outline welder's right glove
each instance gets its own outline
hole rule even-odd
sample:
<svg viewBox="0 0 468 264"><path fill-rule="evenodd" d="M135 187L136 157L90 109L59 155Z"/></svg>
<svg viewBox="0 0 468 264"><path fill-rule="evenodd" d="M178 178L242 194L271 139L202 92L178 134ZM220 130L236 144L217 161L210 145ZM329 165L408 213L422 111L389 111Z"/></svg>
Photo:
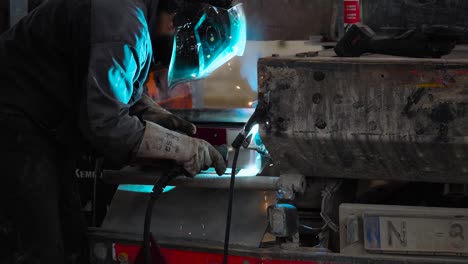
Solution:
<svg viewBox="0 0 468 264"><path fill-rule="evenodd" d="M226 169L226 164L221 154L210 144L203 140L190 137L167 129L152 122L146 121L146 126L143 138L140 144L135 151L134 156L134 163L141 161L147 162L153 160L172 160L183 167L189 176L194 176L202 170L206 170L210 167L214 167L218 175L223 175Z"/></svg>

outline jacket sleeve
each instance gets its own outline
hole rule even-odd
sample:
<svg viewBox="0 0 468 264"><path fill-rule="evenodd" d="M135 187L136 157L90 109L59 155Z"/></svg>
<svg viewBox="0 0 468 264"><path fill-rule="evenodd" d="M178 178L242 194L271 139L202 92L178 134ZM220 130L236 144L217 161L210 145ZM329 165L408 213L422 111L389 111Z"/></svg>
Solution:
<svg viewBox="0 0 468 264"><path fill-rule="evenodd" d="M128 115L132 101L141 90L141 84L136 81L141 73L140 65L142 65L134 48L123 43L116 42L114 43L102 43L94 44L91 48L87 80L87 86L84 93L80 111L80 129L83 134L96 150L112 161L122 165L130 160L132 151L136 148L143 136L145 125L136 117Z"/></svg>

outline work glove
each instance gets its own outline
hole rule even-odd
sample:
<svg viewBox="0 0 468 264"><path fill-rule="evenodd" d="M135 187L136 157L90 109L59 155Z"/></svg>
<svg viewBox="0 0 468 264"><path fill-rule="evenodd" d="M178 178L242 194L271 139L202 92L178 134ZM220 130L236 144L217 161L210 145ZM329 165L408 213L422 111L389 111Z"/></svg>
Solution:
<svg viewBox="0 0 468 264"><path fill-rule="evenodd" d="M170 130L178 131L184 133L188 135L194 135L196 132L196 126L191 123L184 120L174 115L160 106L156 103L147 95L143 94L141 99L130 109L130 114L138 116L143 120L147 120L164 127Z"/></svg>
<svg viewBox="0 0 468 264"><path fill-rule="evenodd" d="M202 170L206 170L210 167L214 167L218 175L223 175L226 169L226 164L221 154L210 144L203 140L190 137L167 129L150 121L146 121L146 126L143 138L140 144L134 152L134 163L148 162L154 160L172 160L183 167L188 176L192 177Z"/></svg>

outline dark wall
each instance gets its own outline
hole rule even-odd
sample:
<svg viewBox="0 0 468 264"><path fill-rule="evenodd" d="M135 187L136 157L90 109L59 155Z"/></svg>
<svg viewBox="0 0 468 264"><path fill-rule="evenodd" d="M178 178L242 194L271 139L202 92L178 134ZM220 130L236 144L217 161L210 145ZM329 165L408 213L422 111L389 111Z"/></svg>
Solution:
<svg viewBox="0 0 468 264"><path fill-rule="evenodd" d="M337 27L336 22L337 15L342 15L342 10L338 10L338 3L342 3L342 0L241 0L246 10L248 21L248 39L253 40L302 40L314 35L321 35L333 38ZM468 26L468 0L361 0L363 21L378 32L393 31L397 28L414 27L423 23L430 24L454 24ZM9 0L0 0L0 33L9 27ZM28 0L29 11L37 6L45 0Z"/></svg>
<svg viewBox="0 0 468 264"><path fill-rule="evenodd" d="M9 26L9 0L0 0L0 33L4 32Z"/></svg>
<svg viewBox="0 0 468 264"><path fill-rule="evenodd" d="M37 7L38 6L43 2L45 1L43 0L28 0L28 7L29 11L30 11Z"/></svg>
<svg viewBox="0 0 468 264"><path fill-rule="evenodd" d="M1 33L7 30L10 26L10 15L9 17L10 9L9 11L10 6L9 4L11 0L0 0L0 33ZM28 0L28 11L32 10L41 4L45 0Z"/></svg>
<svg viewBox="0 0 468 264"><path fill-rule="evenodd" d="M424 24L438 24L455 25L468 27L468 0L381 0L377 1L373 0L361 0L362 10L362 16L363 22L369 26L375 31L379 33L388 34L394 33L400 29L404 30L407 28L416 28Z"/></svg>
<svg viewBox="0 0 468 264"><path fill-rule="evenodd" d="M343 16L343 0L242 0L246 10L248 21L248 39L253 40L297 40L306 39L312 35L320 35L332 38L342 25L335 21ZM408 28L415 28L425 24L441 24L456 25L468 27L468 0L361 0L361 7L362 21L380 34L395 34Z"/></svg>
<svg viewBox="0 0 468 264"><path fill-rule="evenodd" d="M244 5L248 21L248 40L304 40L313 35L333 35L335 28L336 12L337 0L242 0Z"/></svg>
<svg viewBox="0 0 468 264"><path fill-rule="evenodd" d="M337 16L334 12L334 7L337 0L242 0L247 13L248 23L248 38L251 40L303 40L307 39L312 35L331 35L334 27L334 20ZM0 0L0 33L9 27L9 0ZM28 10L32 10L45 0L28 0Z"/></svg>

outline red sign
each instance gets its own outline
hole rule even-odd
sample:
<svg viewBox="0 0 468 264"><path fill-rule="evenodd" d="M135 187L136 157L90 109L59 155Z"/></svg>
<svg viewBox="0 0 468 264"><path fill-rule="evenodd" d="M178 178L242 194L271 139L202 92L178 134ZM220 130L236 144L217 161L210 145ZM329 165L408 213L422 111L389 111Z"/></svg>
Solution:
<svg viewBox="0 0 468 264"><path fill-rule="evenodd" d="M360 21L360 7L359 0L344 0L344 23L346 24L350 24L359 23Z"/></svg>

